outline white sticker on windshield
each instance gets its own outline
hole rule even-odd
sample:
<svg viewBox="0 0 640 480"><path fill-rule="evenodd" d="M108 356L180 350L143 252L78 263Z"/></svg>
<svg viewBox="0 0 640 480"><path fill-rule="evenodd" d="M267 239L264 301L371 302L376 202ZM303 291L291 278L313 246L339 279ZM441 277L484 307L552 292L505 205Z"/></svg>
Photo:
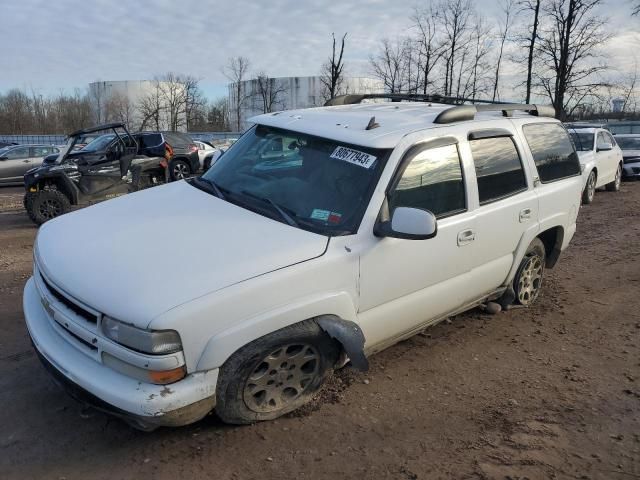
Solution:
<svg viewBox="0 0 640 480"><path fill-rule="evenodd" d="M338 146L333 152L330 156L330 158L338 159L344 161L369 169L375 161L377 157L366 153L341 146Z"/></svg>
<svg viewBox="0 0 640 480"><path fill-rule="evenodd" d="M317 209L313 209L312 213L310 218L323 221L327 221L329 218L331 212L326 210Z"/></svg>

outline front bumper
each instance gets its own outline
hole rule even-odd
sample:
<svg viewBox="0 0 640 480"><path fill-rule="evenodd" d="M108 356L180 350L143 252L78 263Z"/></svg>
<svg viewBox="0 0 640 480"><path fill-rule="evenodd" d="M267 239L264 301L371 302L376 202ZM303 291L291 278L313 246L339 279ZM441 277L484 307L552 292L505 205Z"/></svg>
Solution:
<svg viewBox="0 0 640 480"><path fill-rule="evenodd" d="M123 418L139 428L151 429L157 426L178 426L192 423L202 418L215 407L215 391L218 373L218 369L193 373L178 382L167 385L158 385L141 382L116 371L90 358L61 335L52 324L53 321L43 306L33 277L25 285L23 301L24 314L28 330L35 348L44 365L57 381L74 397L101 410Z"/></svg>

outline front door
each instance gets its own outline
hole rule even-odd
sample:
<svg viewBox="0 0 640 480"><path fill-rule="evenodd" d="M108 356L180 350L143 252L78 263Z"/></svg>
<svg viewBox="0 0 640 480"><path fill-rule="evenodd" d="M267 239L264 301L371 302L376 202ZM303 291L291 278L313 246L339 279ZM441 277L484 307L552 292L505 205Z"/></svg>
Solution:
<svg viewBox="0 0 640 480"><path fill-rule="evenodd" d="M432 321L470 301L473 294L468 287L475 231L475 218L473 212L468 211L467 194L462 165L456 141L432 148L416 146L409 150L402 164L407 166L387 195L390 214L398 206L428 209L438 217L438 234L429 240L408 240L392 238L376 239L361 253L359 322L367 339L367 348L379 349L396 338Z"/></svg>
<svg viewBox="0 0 640 480"><path fill-rule="evenodd" d="M15 183L22 182L24 173L30 168L30 148L25 146L26 147L17 147L12 149L1 155L0 166L0 183Z"/></svg>

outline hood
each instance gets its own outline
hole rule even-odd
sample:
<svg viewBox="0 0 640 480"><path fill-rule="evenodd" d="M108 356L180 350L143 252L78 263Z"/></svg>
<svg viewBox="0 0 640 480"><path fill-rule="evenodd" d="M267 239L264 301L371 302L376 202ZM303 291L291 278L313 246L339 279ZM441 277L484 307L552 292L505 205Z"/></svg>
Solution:
<svg viewBox="0 0 640 480"><path fill-rule="evenodd" d="M328 237L295 228L234 205L195 188L184 181L180 181L131 194L64 215L41 226L36 243L36 253L39 265L52 282L67 293L97 310L123 321L145 328L155 317L171 308L193 299L254 277L320 256L326 251Z"/></svg>

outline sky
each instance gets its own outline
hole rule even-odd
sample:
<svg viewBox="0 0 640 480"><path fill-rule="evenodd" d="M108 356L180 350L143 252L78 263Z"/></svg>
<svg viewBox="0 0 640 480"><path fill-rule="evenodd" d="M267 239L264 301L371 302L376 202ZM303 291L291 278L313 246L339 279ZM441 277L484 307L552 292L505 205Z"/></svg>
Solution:
<svg viewBox="0 0 640 480"><path fill-rule="evenodd" d="M252 72L262 71L272 77L317 75L331 51L331 33L348 33L345 55L346 73L352 76L369 75L368 56L376 50L382 37L397 38L411 30L410 14L414 6L427 4L424 0L253 0L0 0L0 57L3 68L0 77L0 92L16 87L46 95L60 91L70 92L96 81L151 79L168 71L189 74L197 78L206 95L213 98L226 94L226 81L222 69L229 57L242 55L250 59ZM606 0L601 12L610 18L608 25L615 36L602 47L608 62L617 73L634 70L636 52L640 52L640 17L630 17L630 0ZM500 15L496 0L475 0L476 9L491 19ZM505 76L515 67L506 65Z"/></svg>

